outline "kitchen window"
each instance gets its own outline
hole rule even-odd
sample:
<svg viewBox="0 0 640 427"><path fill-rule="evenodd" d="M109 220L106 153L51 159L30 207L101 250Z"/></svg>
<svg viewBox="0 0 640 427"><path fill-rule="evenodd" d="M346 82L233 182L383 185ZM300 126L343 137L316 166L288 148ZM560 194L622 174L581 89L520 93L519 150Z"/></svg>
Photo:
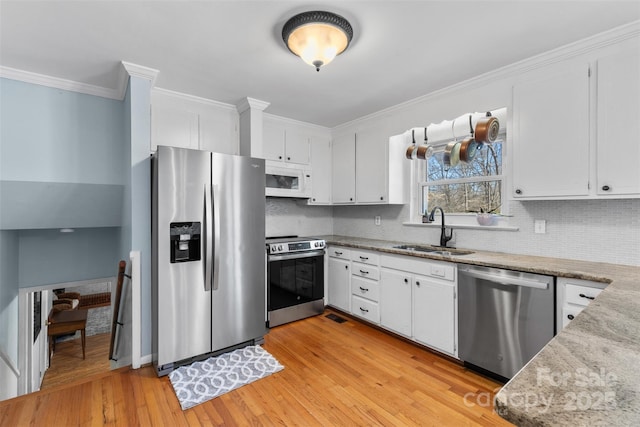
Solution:
<svg viewBox="0 0 640 427"><path fill-rule="evenodd" d="M420 183L423 212L427 212L435 206L440 206L448 213L481 212L500 213L502 202L502 141L497 141L491 144L484 144L471 163L460 163L453 167L445 166L442 153L431 156L424 164L426 166L421 174L422 181Z"/></svg>
<svg viewBox="0 0 640 427"><path fill-rule="evenodd" d="M415 161L414 176L417 184L413 212L416 216L413 222L420 222L422 214L430 212L435 206L440 206L447 215L455 214L446 221L451 224L460 224L477 225L474 213L479 212L489 212L499 214L503 213L503 146L505 134L496 141L489 144L484 144L477 152L474 159L468 163L460 162L454 166L448 166L445 161L443 152L436 153L424 161Z"/></svg>

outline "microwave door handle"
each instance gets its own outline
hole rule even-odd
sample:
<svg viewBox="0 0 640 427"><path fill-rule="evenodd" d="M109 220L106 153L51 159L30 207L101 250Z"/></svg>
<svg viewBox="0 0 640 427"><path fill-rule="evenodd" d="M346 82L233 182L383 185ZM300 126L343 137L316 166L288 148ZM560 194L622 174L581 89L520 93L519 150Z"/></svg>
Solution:
<svg viewBox="0 0 640 427"><path fill-rule="evenodd" d="M220 253L220 214L219 191L219 185L212 185L213 205L213 246L214 244L213 253L213 291L218 290L219 284L219 275Z"/></svg>
<svg viewBox="0 0 640 427"><path fill-rule="evenodd" d="M212 233L212 227L213 223L212 218L211 184L205 184L204 187L204 240L204 283L205 291L211 291L212 275L212 240L213 242Z"/></svg>

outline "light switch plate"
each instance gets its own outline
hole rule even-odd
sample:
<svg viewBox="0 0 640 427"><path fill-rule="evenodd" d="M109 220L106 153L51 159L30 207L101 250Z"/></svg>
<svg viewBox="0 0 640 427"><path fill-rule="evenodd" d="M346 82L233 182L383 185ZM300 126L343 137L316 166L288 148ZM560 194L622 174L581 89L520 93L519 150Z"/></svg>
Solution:
<svg viewBox="0 0 640 427"><path fill-rule="evenodd" d="M376 216L375 215L374 220L375 225L381 225L381 218L380 216Z"/></svg>
<svg viewBox="0 0 640 427"><path fill-rule="evenodd" d="M537 234L545 234L546 232L546 220L535 220L534 223L534 232Z"/></svg>

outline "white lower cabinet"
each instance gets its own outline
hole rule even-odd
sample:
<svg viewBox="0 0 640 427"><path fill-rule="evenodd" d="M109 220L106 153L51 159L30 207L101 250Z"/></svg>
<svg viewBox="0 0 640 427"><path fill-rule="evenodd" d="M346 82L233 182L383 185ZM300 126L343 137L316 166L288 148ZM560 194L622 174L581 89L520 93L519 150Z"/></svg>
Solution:
<svg viewBox="0 0 640 427"><path fill-rule="evenodd" d="M413 294L413 333L414 339L424 344L449 354L457 354L455 326L456 320L455 282L446 283L422 276L416 276Z"/></svg>
<svg viewBox="0 0 640 427"><path fill-rule="evenodd" d="M453 357L457 357L457 268L454 263L431 260L410 256L382 254L379 252L331 246L328 249L328 304L388 330Z"/></svg>
<svg viewBox="0 0 640 427"><path fill-rule="evenodd" d="M352 314L363 318L373 323L378 324L380 319L379 308L378 303L352 294L351 301Z"/></svg>
<svg viewBox="0 0 640 427"><path fill-rule="evenodd" d="M456 301L457 275L456 265L452 263L427 260L409 256L384 255L380 257L381 272L379 305L380 309L380 325L386 328L446 354L457 357L457 306Z"/></svg>
<svg viewBox="0 0 640 427"><path fill-rule="evenodd" d="M380 276L379 265L379 256L376 252L359 250L350 250L352 275L351 278L351 313L355 315L363 318L378 325L380 320L379 305L379 280Z"/></svg>
<svg viewBox="0 0 640 427"><path fill-rule="evenodd" d="M339 247L328 247L329 256L328 261L328 304L339 309L350 312L350 297L351 291L350 278L351 280L350 254L349 250Z"/></svg>
<svg viewBox="0 0 640 427"><path fill-rule="evenodd" d="M602 290L606 287L605 283L558 277L556 283L557 314L556 325L556 334L569 324L591 301L595 299Z"/></svg>
<svg viewBox="0 0 640 427"><path fill-rule="evenodd" d="M381 275L380 298L382 302L380 309L380 322L382 326L407 337L412 337L412 294L413 278L410 273L382 268Z"/></svg>

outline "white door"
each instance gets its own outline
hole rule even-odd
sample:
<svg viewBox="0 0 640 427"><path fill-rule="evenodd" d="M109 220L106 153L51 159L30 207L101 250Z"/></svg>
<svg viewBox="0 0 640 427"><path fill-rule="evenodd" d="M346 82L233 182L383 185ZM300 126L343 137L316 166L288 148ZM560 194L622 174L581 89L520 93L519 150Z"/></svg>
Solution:
<svg viewBox="0 0 640 427"><path fill-rule="evenodd" d="M310 146L308 134L287 128L285 135L285 161L291 163L308 165L310 161Z"/></svg>
<svg viewBox="0 0 640 427"><path fill-rule="evenodd" d="M264 121L263 126L263 157L269 160L284 161L284 151L285 131L282 126Z"/></svg>
<svg viewBox="0 0 640 427"><path fill-rule="evenodd" d="M640 130L640 52L636 49L609 56L598 60L597 119L597 193L602 195L615 194L640 194L640 145L637 140Z"/></svg>
<svg viewBox="0 0 640 427"><path fill-rule="evenodd" d="M514 89L514 116L513 161L513 198L527 198L567 196L588 196L589 187L589 68L587 63L577 65L548 67L546 76L515 84Z"/></svg>
<svg viewBox="0 0 640 427"><path fill-rule="evenodd" d="M357 132L356 139L356 201L359 203L384 203L387 199L387 194L386 187L388 170L387 149L387 145L389 140L388 136L379 132L365 132Z"/></svg>
<svg viewBox="0 0 640 427"><path fill-rule="evenodd" d="M413 294L413 334L415 339L429 346L447 353L455 355L455 325L456 321L455 312L454 284L438 282L423 276L415 276Z"/></svg>
<svg viewBox="0 0 640 427"><path fill-rule="evenodd" d="M332 199L333 203L355 203L355 141L353 133L339 137L334 138L332 146Z"/></svg>
<svg viewBox="0 0 640 427"><path fill-rule="evenodd" d="M412 327L412 276L408 273L394 270L382 269L380 283L380 321L381 325L405 336L411 337Z"/></svg>
<svg viewBox="0 0 640 427"><path fill-rule="evenodd" d="M328 304L348 312L350 311L350 277L351 273L350 268L350 261L330 257L328 263Z"/></svg>
<svg viewBox="0 0 640 427"><path fill-rule="evenodd" d="M332 180L331 151L330 139L327 137L313 137L311 140L312 190L312 196L310 200L310 204L331 204L331 184Z"/></svg>

